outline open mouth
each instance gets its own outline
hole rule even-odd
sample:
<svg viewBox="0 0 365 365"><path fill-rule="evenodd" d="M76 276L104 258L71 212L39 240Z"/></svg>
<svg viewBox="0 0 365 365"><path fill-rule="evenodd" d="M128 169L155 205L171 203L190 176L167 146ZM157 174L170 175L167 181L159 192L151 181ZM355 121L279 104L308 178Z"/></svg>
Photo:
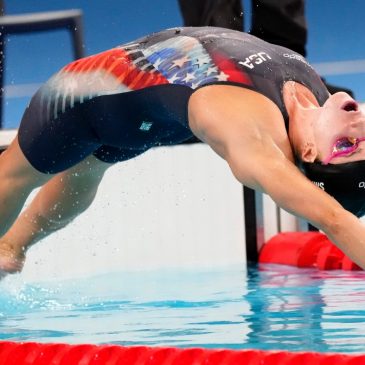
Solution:
<svg viewBox="0 0 365 365"><path fill-rule="evenodd" d="M354 101L347 101L342 107L341 109L348 112L354 112L358 111L359 107L357 103Z"/></svg>

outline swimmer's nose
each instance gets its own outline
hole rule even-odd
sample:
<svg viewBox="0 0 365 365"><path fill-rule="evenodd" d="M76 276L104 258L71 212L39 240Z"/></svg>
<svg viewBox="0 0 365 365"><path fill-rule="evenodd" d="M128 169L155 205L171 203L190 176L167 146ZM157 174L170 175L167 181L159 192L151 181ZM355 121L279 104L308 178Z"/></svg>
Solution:
<svg viewBox="0 0 365 365"><path fill-rule="evenodd" d="M342 104L341 109L347 112L357 112L359 109L359 105L356 101L352 100L348 100Z"/></svg>
<svg viewBox="0 0 365 365"><path fill-rule="evenodd" d="M361 109L360 108L359 104L348 94L344 92L337 92L329 97L328 102L328 103L333 105L341 110L348 112L357 112Z"/></svg>

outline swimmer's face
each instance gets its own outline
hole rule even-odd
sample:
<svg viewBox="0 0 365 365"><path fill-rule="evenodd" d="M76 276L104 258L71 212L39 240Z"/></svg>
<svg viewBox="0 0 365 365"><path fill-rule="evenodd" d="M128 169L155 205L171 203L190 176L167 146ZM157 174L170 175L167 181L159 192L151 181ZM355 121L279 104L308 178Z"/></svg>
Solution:
<svg viewBox="0 0 365 365"><path fill-rule="evenodd" d="M343 92L339 92L330 96L321 109L320 116L313 126L315 142L317 147L318 154L317 159L321 161L326 161L335 164L361 160L365 160L365 141L358 141L365 136L365 114L358 103L347 94ZM357 139L357 146L351 147L351 143ZM342 149L342 153L336 153L338 148Z"/></svg>

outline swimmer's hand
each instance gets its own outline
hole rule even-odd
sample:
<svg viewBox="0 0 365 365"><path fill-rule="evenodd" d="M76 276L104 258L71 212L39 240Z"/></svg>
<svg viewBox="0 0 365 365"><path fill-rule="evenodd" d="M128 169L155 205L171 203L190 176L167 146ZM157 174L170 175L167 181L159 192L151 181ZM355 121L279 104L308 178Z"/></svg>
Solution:
<svg viewBox="0 0 365 365"><path fill-rule="evenodd" d="M25 255L23 250L19 252L14 246L6 242L2 242L0 239L0 280L4 278L8 274L13 274L21 272L24 265L25 259Z"/></svg>

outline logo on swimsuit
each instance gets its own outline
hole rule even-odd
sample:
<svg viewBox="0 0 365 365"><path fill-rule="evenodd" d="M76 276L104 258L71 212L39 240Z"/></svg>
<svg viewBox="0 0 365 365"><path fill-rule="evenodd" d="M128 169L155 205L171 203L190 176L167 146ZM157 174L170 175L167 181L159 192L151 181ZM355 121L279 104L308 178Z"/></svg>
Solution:
<svg viewBox="0 0 365 365"><path fill-rule="evenodd" d="M254 69L255 65L258 65L262 63L271 59L270 55L264 52L258 52L258 53L250 55L251 56L246 57L245 61L239 61L238 64L239 64L246 67L250 69Z"/></svg>
<svg viewBox="0 0 365 365"><path fill-rule="evenodd" d="M296 54L291 54L285 53L284 52L283 57L291 59L294 59L302 62L311 67L312 67L306 60L303 56Z"/></svg>
<svg viewBox="0 0 365 365"><path fill-rule="evenodd" d="M324 182L311 181L315 184L315 185L319 187L320 189L325 190L324 186Z"/></svg>
<svg viewBox="0 0 365 365"><path fill-rule="evenodd" d="M154 123L150 122L143 121L139 128L141 131L145 131L145 132L150 130L152 126L152 124Z"/></svg>
<svg viewBox="0 0 365 365"><path fill-rule="evenodd" d="M365 182L363 181L362 180L359 184L359 188L361 188L365 189Z"/></svg>

